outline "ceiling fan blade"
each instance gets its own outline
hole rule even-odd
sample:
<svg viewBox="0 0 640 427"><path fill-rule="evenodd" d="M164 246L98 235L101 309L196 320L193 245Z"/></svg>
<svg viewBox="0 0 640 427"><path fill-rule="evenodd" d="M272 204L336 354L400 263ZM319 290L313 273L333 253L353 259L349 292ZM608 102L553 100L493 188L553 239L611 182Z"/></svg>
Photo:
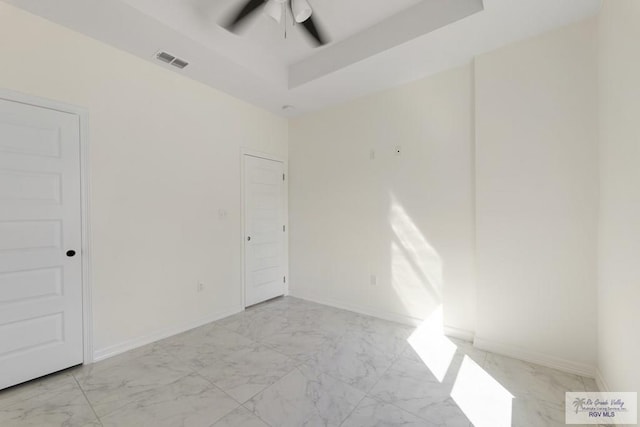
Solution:
<svg viewBox="0 0 640 427"><path fill-rule="evenodd" d="M239 24L255 12L262 6L264 5L264 0L248 0L237 12L233 14L231 19L227 23L222 25L226 30L233 32Z"/></svg>
<svg viewBox="0 0 640 427"><path fill-rule="evenodd" d="M301 23L301 24L312 38L316 42L318 46L324 45L330 42L329 38L326 35L324 31L322 31L320 26L315 23L313 16Z"/></svg>

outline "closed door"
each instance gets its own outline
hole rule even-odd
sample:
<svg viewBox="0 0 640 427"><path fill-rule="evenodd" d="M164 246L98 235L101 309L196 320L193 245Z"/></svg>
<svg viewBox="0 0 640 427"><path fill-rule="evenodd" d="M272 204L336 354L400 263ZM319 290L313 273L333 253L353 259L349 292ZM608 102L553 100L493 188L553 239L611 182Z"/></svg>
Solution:
<svg viewBox="0 0 640 427"><path fill-rule="evenodd" d="M249 306L285 294L284 241L285 236L284 211L284 167L282 162L244 155L245 237L245 306Z"/></svg>
<svg viewBox="0 0 640 427"><path fill-rule="evenodd" d="M76 115L6 100L0 98L0 389L82 363L83 357L81 231L79 119Z"/></svg>

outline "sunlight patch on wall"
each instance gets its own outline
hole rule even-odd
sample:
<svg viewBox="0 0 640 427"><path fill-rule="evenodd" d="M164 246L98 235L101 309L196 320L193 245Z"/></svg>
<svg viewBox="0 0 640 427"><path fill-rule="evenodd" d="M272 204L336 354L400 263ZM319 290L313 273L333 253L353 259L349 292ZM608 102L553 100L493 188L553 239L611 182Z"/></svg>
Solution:
<svg viewBox="0 0 640 427"><path fill-rule="evenodd" d="M442 259L433 246L431 246L417 226L394 196L390 195L391 199L390 214L390 224L396 240L396 245L401 251L403 256L412 267L418 279L432 290L434 294L440 297L442 293L443 279L443 266Z"/></svg>
<svg viewBox="0 0 640 427"><path fill-rule="evenodd" d="M441 304L442 286L442 259L433 247L428 242L421 231L394 195L390 194L389 222L392 233L391 249L391 282L395 292L404 306L407 314L417 318L423 319L431 315Z"/></svg>
<svg viewBox="0 0 640 427"><path fill-rule="evenodd" d="M391 242L391 284L399 299L402 303L406 313L413 316L421 319L428 315L440 305L440 297L427 287L414 266L406 256L404 252L397 243Z"/></svg>

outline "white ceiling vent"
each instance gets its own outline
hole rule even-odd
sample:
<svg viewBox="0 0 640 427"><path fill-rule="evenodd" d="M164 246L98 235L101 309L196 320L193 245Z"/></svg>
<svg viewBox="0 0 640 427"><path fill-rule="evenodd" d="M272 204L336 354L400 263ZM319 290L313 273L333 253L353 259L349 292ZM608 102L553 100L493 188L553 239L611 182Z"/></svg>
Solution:
<svg viewBox="0 0 640 427"><path fill-rule="evenodd" d="M167 63L181 69L185 68L189 63L182 59L176 57L164 51L160 51L155 54L156 59Z"/></svg>
<svg viewBox="0 0 640 427"><path fill-rule="evenodd" d="M189 63L181 59L177 58L172 61L171 64L181 69L186 67Z"/></svg>

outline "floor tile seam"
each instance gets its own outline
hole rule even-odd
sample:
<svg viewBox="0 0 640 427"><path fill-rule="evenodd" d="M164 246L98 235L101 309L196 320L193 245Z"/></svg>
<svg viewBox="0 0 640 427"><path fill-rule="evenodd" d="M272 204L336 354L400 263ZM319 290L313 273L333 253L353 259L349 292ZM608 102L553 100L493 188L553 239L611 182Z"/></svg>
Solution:
<svg viewBox="0 0 640 427"><path fill-rule="evenodd" d="M402 353L397 354L391 362L390 364L384 371L377 379L373 385L365 392L367 395L379 384L382 379L391 369L399 360L404 352L400 352Z"/></svg>
<svg viewBox="0 0 640 427"><path fill-rule="evenodd" d="M295 365L297 366L294 366L283 375L281 376L276 380L270 384L267 385L259 391L255 393L250 397L243 402L240 402L241 405L243 405L273 386L279 382L284 378L289 375L298 368L299 365Z"/></svg>
<svg viewBox="0 0 640 427"><path fill-rule="evenodd" d="M418 418L427 422L432 423L432 421L421 415L405 408L403 408L395 403L386 400L376 396L375 395L367 394L367 398L368 397L379 402L381 402L385 404L390 405L402 411L412 415ZM448 398L451 398L450 394Z"/></svg>
<svg viewBox="0 0 640 427"><path fill-rule="evenodd" d="M285 377L291 373L298 368L298 366L294 366L285 374L280 377L272 383L267 385L261 390L255 393L249 398L242 402L232 396L214 382L205 376L198 372L197 375L204 379L216 388L221 391L232 399L240 405L244 407L245 404L255 397L273 386Z"/></svg>
<svg viewBox="0 0 640 427"><path fill-rule="evenodd" d="M188 363L184 361L176 355L169 351L163 348L163 351L172 359L176 362L182 364L186 369L190 370L190 374L197 373L196 369L192 368L194 367ZM159 345L162 347L162 344Z"/></svg>
<svg viewBox="0 0 640 427"><path fill-rule="evenodd" d="M60 386L55 388L55 390L42 390L33 394L29 395L28 400L34 399L42 396L48 393L57 392L64 389L66 387L70 388L74 388L77 383L74 376L70 374L64 374L64 376L69 377L74 381L69 384L63 384ZM15 393L19 393L19 389L23 387L28 386L29 380L25 383L17 384L6 389L0 390L0 396L3 392L7 392L11 389L16 388ZM23 398L12 403L5 405L0 404L0 411L7 410L23 402L24 400ZM44 378L38 378L31 381L48 381ZM2 400L0 397L0 402Z"/></svg>
<svg viewBox="0 0 640 427"><path fill-rule="evenodd" d="M388 404L400 410L410 414L418 418L427 422L432 422L423 416L401 407L394 403L380 398L371 394L371 392L378 384L387 373L396 363L401 357L399 354L394 361L380 377L376 383L370 388L366 394L369 398ZM448 398L451 398L451 393L448 393Z"/></svg>
<svg viewBox="0 0 640 427"><path fill-rule="evenodd" d="M418 418L427 422L432 422L423 416L401 407L393 402L388 401L378 397L371 394L371 392L387 373L396 363L402 356L400 353L396 358L392 364L382 375L375 384L371 387L367 393L367 396L377 401L380 401L393 406L396 408L408 413ZM450 392L449 392L447 397L453 399ZM470 423L471 427L474 426ZM441 384L443 382L438 382Z"/></svg>
<svg viewBox="0 0 640 427"><path fill-rule="evenodd" d="M251 398L247 399L244 403L239 404L246 409L262 421L269 426L273 426L261 417L257 413L246 406L245 405L252 400L257 396L265 392L269 389L273 387L279 382L283 379L291 374L297 369L298 371L299 365L297 365L284 375L272 384L269 385L260 391L254 394Z"/></svg>
<svg viewBox="0 0 640 427"><path fill-rule="evenodd" d="M213 422L213 426L214 425L227 416L241 407L247 409L242 402L240 402L232 396L230 395L224 390L215 384L215 383L204 376L197 372L195 374L211 385L212 387L221 392L230 399L238 405L229 411L221 416Z"/></svg>
<svg viewBox="0 0 640 427"><path fill-rule="evenodd" d="M276 383L283 379L285 377L291 374L294 370L299 369L303 365L308 369L309 369L313 372L317 372L323 375L325 375L333 380L338 382L344 385L361 393L365 396L367 395L367 392L353 385L352 385L328 372L324 371L323 369L314 367L305 362L301 362L296 366L289 372L285 375L280 378ZM262 390L262 392L266 391L269 388L275 385L275 383ZM247 400L248 401L254 398L255 394L251 399Z"/></svg>
<svg viewBox="0 0 640 427"><path fill-rule="evenodd" d="M296 366L299 366L300 362L297 358L278 350L273 344L269 344L264 342L257 342L261 345L263 345L267 347L271 350L285 357L286 357L296 363Z"/></svg>
<svg viewBox="0 0 640 427"><path fill-rule="evenodd" d="M393 356L394 359L401 355L406 351L406 347L408 344L407 345L405 341L405 344L401 351L397 352L390 352L385 349L384 346L379 344L364 340L369 345L371 349L375 350L378 353L383 355L386 354L390 353L394 353ZM341 335L340 338L345 338L345 335Z"/></svg>
<svg viewBox="0 0 640 427"><path fill-rule="evenodd" d="M554 406L558 405L558 403L549 401L543 399L535 398L532 398L528 399L522 399L525 400L532 401L537 404L541 404L545 409L546 410L552 409L554 408L549 408L549 406L544 404L549 404ZM561 414L566 414L566 408L562 408L557 411Z"/></svg>
<svg viewBox="0 0 640 427"><path fill-rule="evenodd" d="M470 355L463 351L462 352L463 358L462 358L464 361L464 357L468 357L471 361L475 363L488 375L493 379L499 383L504 387L498 380L494 378L494 376L485 370L485 365L487 354L488 353L484 352L481 363L477 363ZM461 366L455 374L455 378L452 382L454 385L457 380L460 370ZM445 376L449 373L449 369L451 369L450 365L445 374ZM449 382L444 380L441 383Z"/></svg>
<svg viewBox="0 0 640 427"><path fill-rule="evenodd" d="M243 337L255 343L262 345L266 345L270 346L271 345L262 340L267 339L273 335L275 334L270 334L265 336L260 339L254 338L255 337L248 335L250 334L244 334L230 328L225 327L227 330Z"/></svg>
<svg viewBox="0 0 640 427"><path fill-rule="evenodd" d="M339 425L339 427L342 427L345 422L349 419L356 410L361 403L367 398L369 397L367 393L365 393L362 397L351 410L342 420Z"/></svg>
<svg viewBox="0 0 640 427"><path fill-rule="evenodd" d="M348 383L342 379L341 379L326 371L321 368L317 368L312 366L305 362L301 362L297 369L302 365L315 372L318 372L329 377L330 378L357 391L366 395L367 391L363 390L360 388Z"/></svg>
<svg viewBox="0 0 640 427"><path fill-rule="evenodd" d="M242 404L239 406L245 409L256 417L260 420L266 425L270 427L276 427L274 426L265 420L258 414L245 406L245 404ZM248 399L247 402L249 401Z"/></svg>
<svg viewBox="0 0 640 427"><path fill-rule="evenodd" d="M519 399L523 401L533 401L537 403L548 404L544 406L546 406L550 405L555 406L566 404L566 402L559 402L545 399L533 396L529 397L514 397L513 400L515 400Z"/></svg>
<svg viewBox="0 0 640 427"><path fill-rule="evenodd" d="M239 358L255 352L260 349L265 349L272 350L272 348L266 344L253 340L252 339L250 344L239 346L234 349L230 349L230 351L221 351L219 355L212 358L218 360L225 363L229 363Z"/></svg>
<svg viewBox="0 0 640 427"><path fill-rule="evenodd" d="M373 395L368 395L370 398L383 403L386 404L390 405L402 411L412 415L418 418L427 422L432 423L433 421L424 416L410 410L402 407L398 405L398 404L394 402L390 402L380 398ZM452 398L450 394L449 394L448 398ZM456 402L456 407L460 408L459 407ZM466 413L465 416L466 418Z"/></svg>
<svg viewBox="0 0 640 427"><path fill-rule="evenodd" d="M269 347L265 344L247 337L242 336L251 342L241 348L234 350L235 354L245 354L249 353L259 347ZM173 357L174 359L183 364L194 372L198 372L200 368L193 368L193 365L189 364L176 355L171 352L167 351L167 353ZM218 361L227 362L231 355L222 354L217 356L212 356L213 359ZM194 346L194 345L183 344L182 347L199 348L207 347L207 345ZM210 355L212 353L207 353Z"/></svg>
<svg viewBox="0 0 640 427"><path fill-rule="evenodd" d="M217 323L218 321L214 322L213 323L213 324L226 330L237 334L242 336L248 339L253 339L248 337L247 336L240 333L236 330L235 330L229 325L221 324Z"/></svg>
<svg viewBox="0 0 640 427"><path fill-rule="evenodd" d="M72 373L70 374L72 377L76 382L82 389L82 385L80 383L80 379L76 376L77 375ZM96 365L94 364L98 362L95 362L89 365L83 365L86 366ZM78 374L80 374L81 369L80 371L79 369ZM84 389L83 390L84 392Z"/></svg>
<svg viewBox="0 0 640 427"><path fill-rule="evenodd" d="M85 390L82 387L77 379L72 375L71 375L78 388L84 396L85 400L91 409L92 412L96 418L96 419L100 425L101 426L103 426L102 420L98 415L93 405L86 394Z"/></svg>
<svg viewBox="0 0 640 427"><path fill-rule="evenodd" d="M82 378L88 375L85 371L90 371L90 374L98 373L114 368L112 367L105 367L103 368L100 364L103 362L109 361L111 359L104 359L104 360L93 362L90 364L85 364L82 369L79 369L77 373L71 373L70 375L79 383L81 382Z"/></svg>
<svg viewBox="0 0 640 427"><path fill-rule="evenodd" d="M344 384L345 384L353 389L362 393L362 397L358 400L357 404L354 406L350 412L351 413L357 406L366 396L366 393L363 392L357 388L351 385L345 383L327 374L324 374L335 380ZM316 413L320 414L322 410L318 407L318 403L316 400L312 400L312 406L316 409ZM341 420L339 425L340 425L347 419L345 418ZM333 396L331 392L326 394Z"/></svg>
<svg viewBox="0 0 640 427"><path fill-rule="evenodd" d="M231 399L238 404L233 410L229 412L229 413L236 409L243 404L240 402L216 384L211 380L205 376L198 372L195 372L195 375L202 379L212 386L215 389L223 393L223 394ZM223 416L223 417L227 415L228 415L228 413Z"/></svg>
<svg viewBox="0 0 640 427"><path fill-rule="evenodd" d="M304 361L299 361L299 366L303 365L312 370L313 371L319 372L349 387L354 389L367 395L375 386L395 363L397 359L397 356L379 377L373 385L365 390L348 383L343 379L339 378L330 372L323 369L319 367L315 367Z"/></svg>
<svg viewBox="0 0 640 427"><path fill-rule="evenodd" d="M188 372L169 382L164 384L150 386L143 389L135 392L134 395L138 395L161 389L184 379L190 376L197 375L197 372ZM134 398L132 395L129 400L125 404L120 407L107 412L101 415L99 418L102 419L111 415L120 410L128 404L140 401L143 398ZM80 386L88 400L90 400L86 394L85 390ZM90 401L91 406L93 406Z"/></svg>

